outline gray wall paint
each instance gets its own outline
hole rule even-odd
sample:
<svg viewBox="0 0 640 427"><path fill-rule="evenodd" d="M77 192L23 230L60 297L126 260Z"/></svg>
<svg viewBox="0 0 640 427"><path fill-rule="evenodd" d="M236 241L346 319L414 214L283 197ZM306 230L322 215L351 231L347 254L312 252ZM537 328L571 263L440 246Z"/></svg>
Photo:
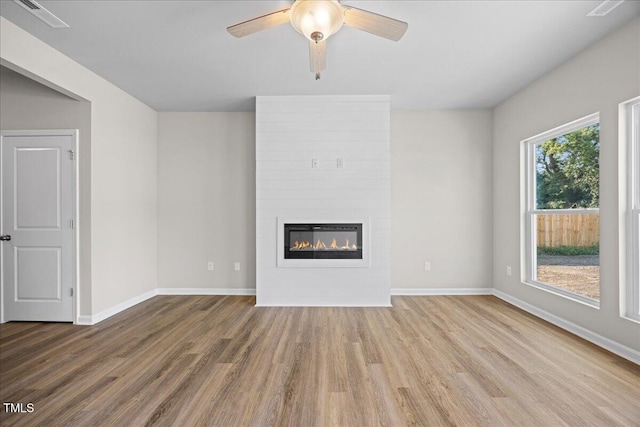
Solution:
<svg viewBox="0 0 640 427"><path fill-rule="evenodd" d="M157 165L158 125L156 112L112 84L0 16L0 60L2 64L45 85L73 95L74 99L89 100L91 108L91 315L108 314L108 310L140 297L151 295L157 287ZM82 317L79 322L91 322L93 318Z"/></svg>
<svg viewBox="0 0 640 427"><path fill-rule="evenodd" d="M492 115L490 110L471 110L467 111L454 111L392 112L391 145L392 199L392 288L492 288ZM425 260L431 262L431 271L424 271Z"/></svg>
<svg viewBox="0 0 640 427"><path fill-rule="evenodd" d="M636 19L621 29L607 37L503 103L494 110L494 207L493 211L494 229L494 284L497 289L546 311L629 347L640 350L640 326L620 317L619 303L620 299L619 257L624 255L619 251L619 222L620 218L618 192L618 104L640 94L640 19ZM594 112L600 112L601 136L600 168L601 264L601 303L599 310L521 283L520 258L521 249L520 228L520 141ZM513 267L513 277L507 277L505 273L507 264Z"/></svg>
<svg viewBox="0 0 640 427"><path fill-rule="evenodd" d="M79 153L78 160L80 181L79 208L80 267L79 288L79 315L91 315L91 131L91 107L89 102L74 100L58 92L4 67L0 67L0 129L5 130L64 129L79 129Z"/></svg>
<svg viewBox="0 0 640 427"><path fill-rule="evenodd" d="M159 191L158 202L159 288L255 288L255 113L159 113ZM215 261L215 271L207 271L207 261ZM234 262L241 262L241 271L234 271Z"/></svg>
<svg viewBox="0 0 640 427"><path fill-rule="evenodd" d="M492 222L491 215L491 112L486 110L465 111L391 112L391 130L392 288L458 288L491 287ZM159 113L159 288L255 288L255 115L251 113ZM240 274L232 270L234 261L242 262ZM427 260L432 262L432 272L424 272L424 264ZM215 272L208 272L206 262L215 261Z"/></svg>

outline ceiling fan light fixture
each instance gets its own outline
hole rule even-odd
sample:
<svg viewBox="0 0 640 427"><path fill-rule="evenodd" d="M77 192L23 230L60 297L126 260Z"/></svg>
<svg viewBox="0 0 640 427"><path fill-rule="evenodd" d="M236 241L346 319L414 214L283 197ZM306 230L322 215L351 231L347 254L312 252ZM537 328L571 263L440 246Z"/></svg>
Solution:
<svg viewBox="0 0 640 427"><path fill-rule="evenodd" d="M300 33L304 35L307 39L314 41L321 40L325 40L340 29L344 20L344 12L342 7L337 0L296 0L292 6L290 18L292 26ZM317 34L320 33L321 37Z"/></svg>
<svg viewBox="0 0 640 427"><path fill-rule="evenodd" d="M295 0L291 7L264 15L227 27L227 31L234 37L243 37L290 22L295 29L309 40L310 69L315 75L317 81L320 77L320 72L326 68L326 39L338 31L344 25L376 35L396 42L402 38L408 27L408 23L385 16L350 6L343 6L336 0Z"/></svg>

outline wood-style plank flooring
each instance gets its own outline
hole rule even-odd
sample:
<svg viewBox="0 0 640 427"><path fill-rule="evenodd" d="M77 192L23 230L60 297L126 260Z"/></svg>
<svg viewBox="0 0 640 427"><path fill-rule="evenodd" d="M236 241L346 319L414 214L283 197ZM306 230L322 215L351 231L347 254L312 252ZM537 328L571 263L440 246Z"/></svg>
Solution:
<svg viewBox="0 0 640 427"><path fill-rule="evenodd" d="M640 367L490 296L422 297L393 297L394 308L256 308L254 297L220 296L158 296L92 327L50 323L8 323L0 326L0 401L35 405L32 413L7 413L0 407L1 426L69 425L90 426L237 426L402 426L406 425L513 426L640 426Z"/></svg>

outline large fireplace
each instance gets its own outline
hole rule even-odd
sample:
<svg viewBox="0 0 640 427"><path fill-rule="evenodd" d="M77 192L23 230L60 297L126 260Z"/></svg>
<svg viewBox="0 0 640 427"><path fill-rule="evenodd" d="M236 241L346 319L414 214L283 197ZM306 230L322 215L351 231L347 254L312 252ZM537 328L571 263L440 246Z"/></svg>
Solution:
<svg viewBox="0 0 640 427"><path fill-rule="evenodd" d="M255 181L255 211L256 306L389 306L391 289L391 170L390 97L385 95L332 95L312 96L297 95L293 96L256 96Z"/></svg>
<svg viewBox="0 0 640 427"><path fill-rule="evenodd" d="M363 259L362 223L284 223L284 259L331 259L335 260L344 259Z"/></svg>

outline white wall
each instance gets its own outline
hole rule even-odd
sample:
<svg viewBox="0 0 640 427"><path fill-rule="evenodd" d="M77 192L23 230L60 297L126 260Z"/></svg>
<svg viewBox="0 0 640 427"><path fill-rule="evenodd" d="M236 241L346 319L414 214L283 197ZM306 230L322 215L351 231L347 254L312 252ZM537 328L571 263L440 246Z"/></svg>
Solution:
<svg viewBox="0 0 640 427"><path fill-rule="evenodd" d="M2 64L48 86L91 102L91 260L92 278L91 311L93 315L157 288L157 113L104 79L75 62L0 16L0 59Z"/></svg>
<svg viewBox="0 0 640 427"><path fill-rule="evenodd" d="M257 305L390 305L390 104L388 96L261 96L256 99L256 273ZM311 221L357 222L362 218L370 218L370 263L369 267L311 268L287 268L277 265L277 235L276 226L278 218L298 218ZM344 158L344 168L337 169L337 158ZM318 159L318 168L312 168L312 159Z"/></svg>
<svg viewBox="0 0 640 427"><path fill-rule="evenodd" d="M159 113L159 191L158 199L159 288L240 289L255 289L255 113ZM214 261L215 271L207 271L207 261ZM234 262L240 262L241 271L234 271Z"/></svg>
<svg viewBox="0 0 640 427"><path fill-rule="evenodd" d="M392 212L392 283L394 289L401 288L492 288L492 115L490 110L470 110L466 111L394 111L391 116ZM423 265L427 261L431 263L431 270L426 272Z"/></svg>
<svg viewBox="0 0 640 427"><path fill-rule="evenodd" d="M633 349L640 350L640 326L619 316L620 280L618 273L619 253L618 146L618 104L640 94L640 19L635 20L584 51L571 60L504 102L494 110L493 180L494 184L494 284L497 289L538 308ZM601 134L600 169L601 263L601 297L599 310L521 283L520 196L520 141L594 112L600 112ZM507 264L513 267L513 277L507 277L505 273Z"/></svg>
<svg viewBox="0 0 640 427"><path fill-rule="evenodd" d="M91 172L90 168L91 150L91 108L88 102L75 100L11 70L0 66L0 130L48 129L79 129L79 157L78 162L80 179L79 210L79 269L78 292L80 300L78 310L80 315L91 315L91 309L91 211L90 196Z"/></svg>

